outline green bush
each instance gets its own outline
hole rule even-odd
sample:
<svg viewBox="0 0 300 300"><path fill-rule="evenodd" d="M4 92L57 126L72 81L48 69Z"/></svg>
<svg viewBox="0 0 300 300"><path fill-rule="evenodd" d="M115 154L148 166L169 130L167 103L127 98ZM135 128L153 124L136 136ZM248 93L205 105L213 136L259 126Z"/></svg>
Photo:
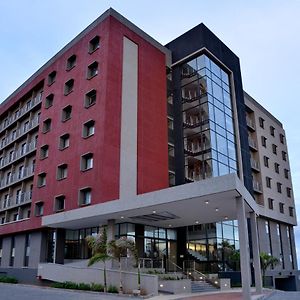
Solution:
<svg viewBox="0 0 300 300"><path fill-rule="evenodd" d="M119 292L117 287L111 285L109 286L107 291L109 292L107 293L118 293Z"/></svg>
<svg viewBox="0 0 300 300"><path fill-rule="evenodd" d="M19 282L18 281L15 277L7 276L0 276L0 282L7 283L11 283L15 284Z"/></svg>
<svg viewBox="0 0 300 300"><path fill-rule="evenodd" d="M59 282L55 282L50 285L50 286L54 288L64 288L64 283Z"/></svg>
<svg viewBox="0 0 300 300"><path fill-rule="evenodd" d="M64 283L64 288L69 289L78 289L78 284L73 282L67 281L65 282Z"/></svg>
<svg viewBox="0 0 300 300"><path fill-rule="evenodd" d="M91 290L91 286L89 284L83 283L79 283L78 285L78 289L81 290Z"/></svg>
<svg viewBox="0 0 300 300"><path fill-rule="evenodd" d="M92 283L90 287L90 288L92 291L103 292L104 290L104 286L101 284Z"/></svg>

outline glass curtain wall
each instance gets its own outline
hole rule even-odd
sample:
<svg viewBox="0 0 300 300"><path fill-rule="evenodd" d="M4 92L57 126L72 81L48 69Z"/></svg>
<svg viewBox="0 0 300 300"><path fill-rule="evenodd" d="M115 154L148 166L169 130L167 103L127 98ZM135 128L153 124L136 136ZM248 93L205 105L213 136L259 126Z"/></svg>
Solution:
<svg viewBox="0 0 300 300"><path fill-rule="evenodd" d="M182 65L181 74L181 92L183 112L183 127L185 162L185 178L187 182L191 182L201 180L207 178L238 172L233 116L230 87L229 75L204 54Z"/></svg>

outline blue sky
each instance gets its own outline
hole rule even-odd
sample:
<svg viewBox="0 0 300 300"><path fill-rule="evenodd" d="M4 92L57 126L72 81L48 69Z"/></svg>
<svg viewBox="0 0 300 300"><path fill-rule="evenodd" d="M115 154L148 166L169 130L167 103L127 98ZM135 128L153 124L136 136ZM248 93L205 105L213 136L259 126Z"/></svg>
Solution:
<svg viewBox="0 0 300 300"><path fill-rule="evenodd" d="M109 7L114 8L150 35L163 44L168 42L201 22L205 23L221 40L240 57L244 89L264 106L284 124L287 136L295 197L300 217L300 160L298 156L300 147L300 136L298 132L300 108L299 110L300 66L299 52L300 46L300 0L273 1L269 0L261 1L256 0L248 1L229 0L223 1L213 1L193 0L187 1L167 0L161 1L121 0L117 1L95 0L30 0L24 1L16 0L0 1L0 103L51 57ZM300 263L300 228L296 227L296 231L298 254L298 260Z"/></svg>

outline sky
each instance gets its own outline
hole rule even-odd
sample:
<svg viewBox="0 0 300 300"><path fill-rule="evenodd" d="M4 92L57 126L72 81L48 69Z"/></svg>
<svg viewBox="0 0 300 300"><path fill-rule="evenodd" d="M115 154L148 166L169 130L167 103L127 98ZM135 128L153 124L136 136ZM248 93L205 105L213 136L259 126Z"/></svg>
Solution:
<svg viewBox="0 0 300 300"><path fill-rule="evenodd" d="M284 124L287 138L295 198L300 221L300 160L298 156L300 147L300 136L298 132L300 109L299 110L300 66L299 52L300 46L300 0L287 0L283 1L259 0L244 1L238 0L213 0L209 1L197 0L182 1L176 0L153 0L149 1L135 0L119 1L93 0L10 0L0 2L0 103L4 100L31 75L88 25L108 8L112 7L162 44L165 44L198 24L202 22L214 32L240 59L243 83L244 89ZM300 264L300 225L295 230L298 253L298 261Z"/></svg>

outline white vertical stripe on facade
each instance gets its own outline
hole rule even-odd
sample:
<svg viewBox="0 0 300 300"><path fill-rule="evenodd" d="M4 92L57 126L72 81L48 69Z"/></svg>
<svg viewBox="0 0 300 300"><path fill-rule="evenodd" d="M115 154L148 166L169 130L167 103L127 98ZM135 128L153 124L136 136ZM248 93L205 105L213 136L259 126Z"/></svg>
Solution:
<svg viewBox="0 0 300 300"><path fill-rule="evenodd" d="M138 46L126 37L123 37L123 58L122 81L121 128L120 164L120 199L124 199L129 197L136 196L137 192L137 113L138 91Z"/></svg>

